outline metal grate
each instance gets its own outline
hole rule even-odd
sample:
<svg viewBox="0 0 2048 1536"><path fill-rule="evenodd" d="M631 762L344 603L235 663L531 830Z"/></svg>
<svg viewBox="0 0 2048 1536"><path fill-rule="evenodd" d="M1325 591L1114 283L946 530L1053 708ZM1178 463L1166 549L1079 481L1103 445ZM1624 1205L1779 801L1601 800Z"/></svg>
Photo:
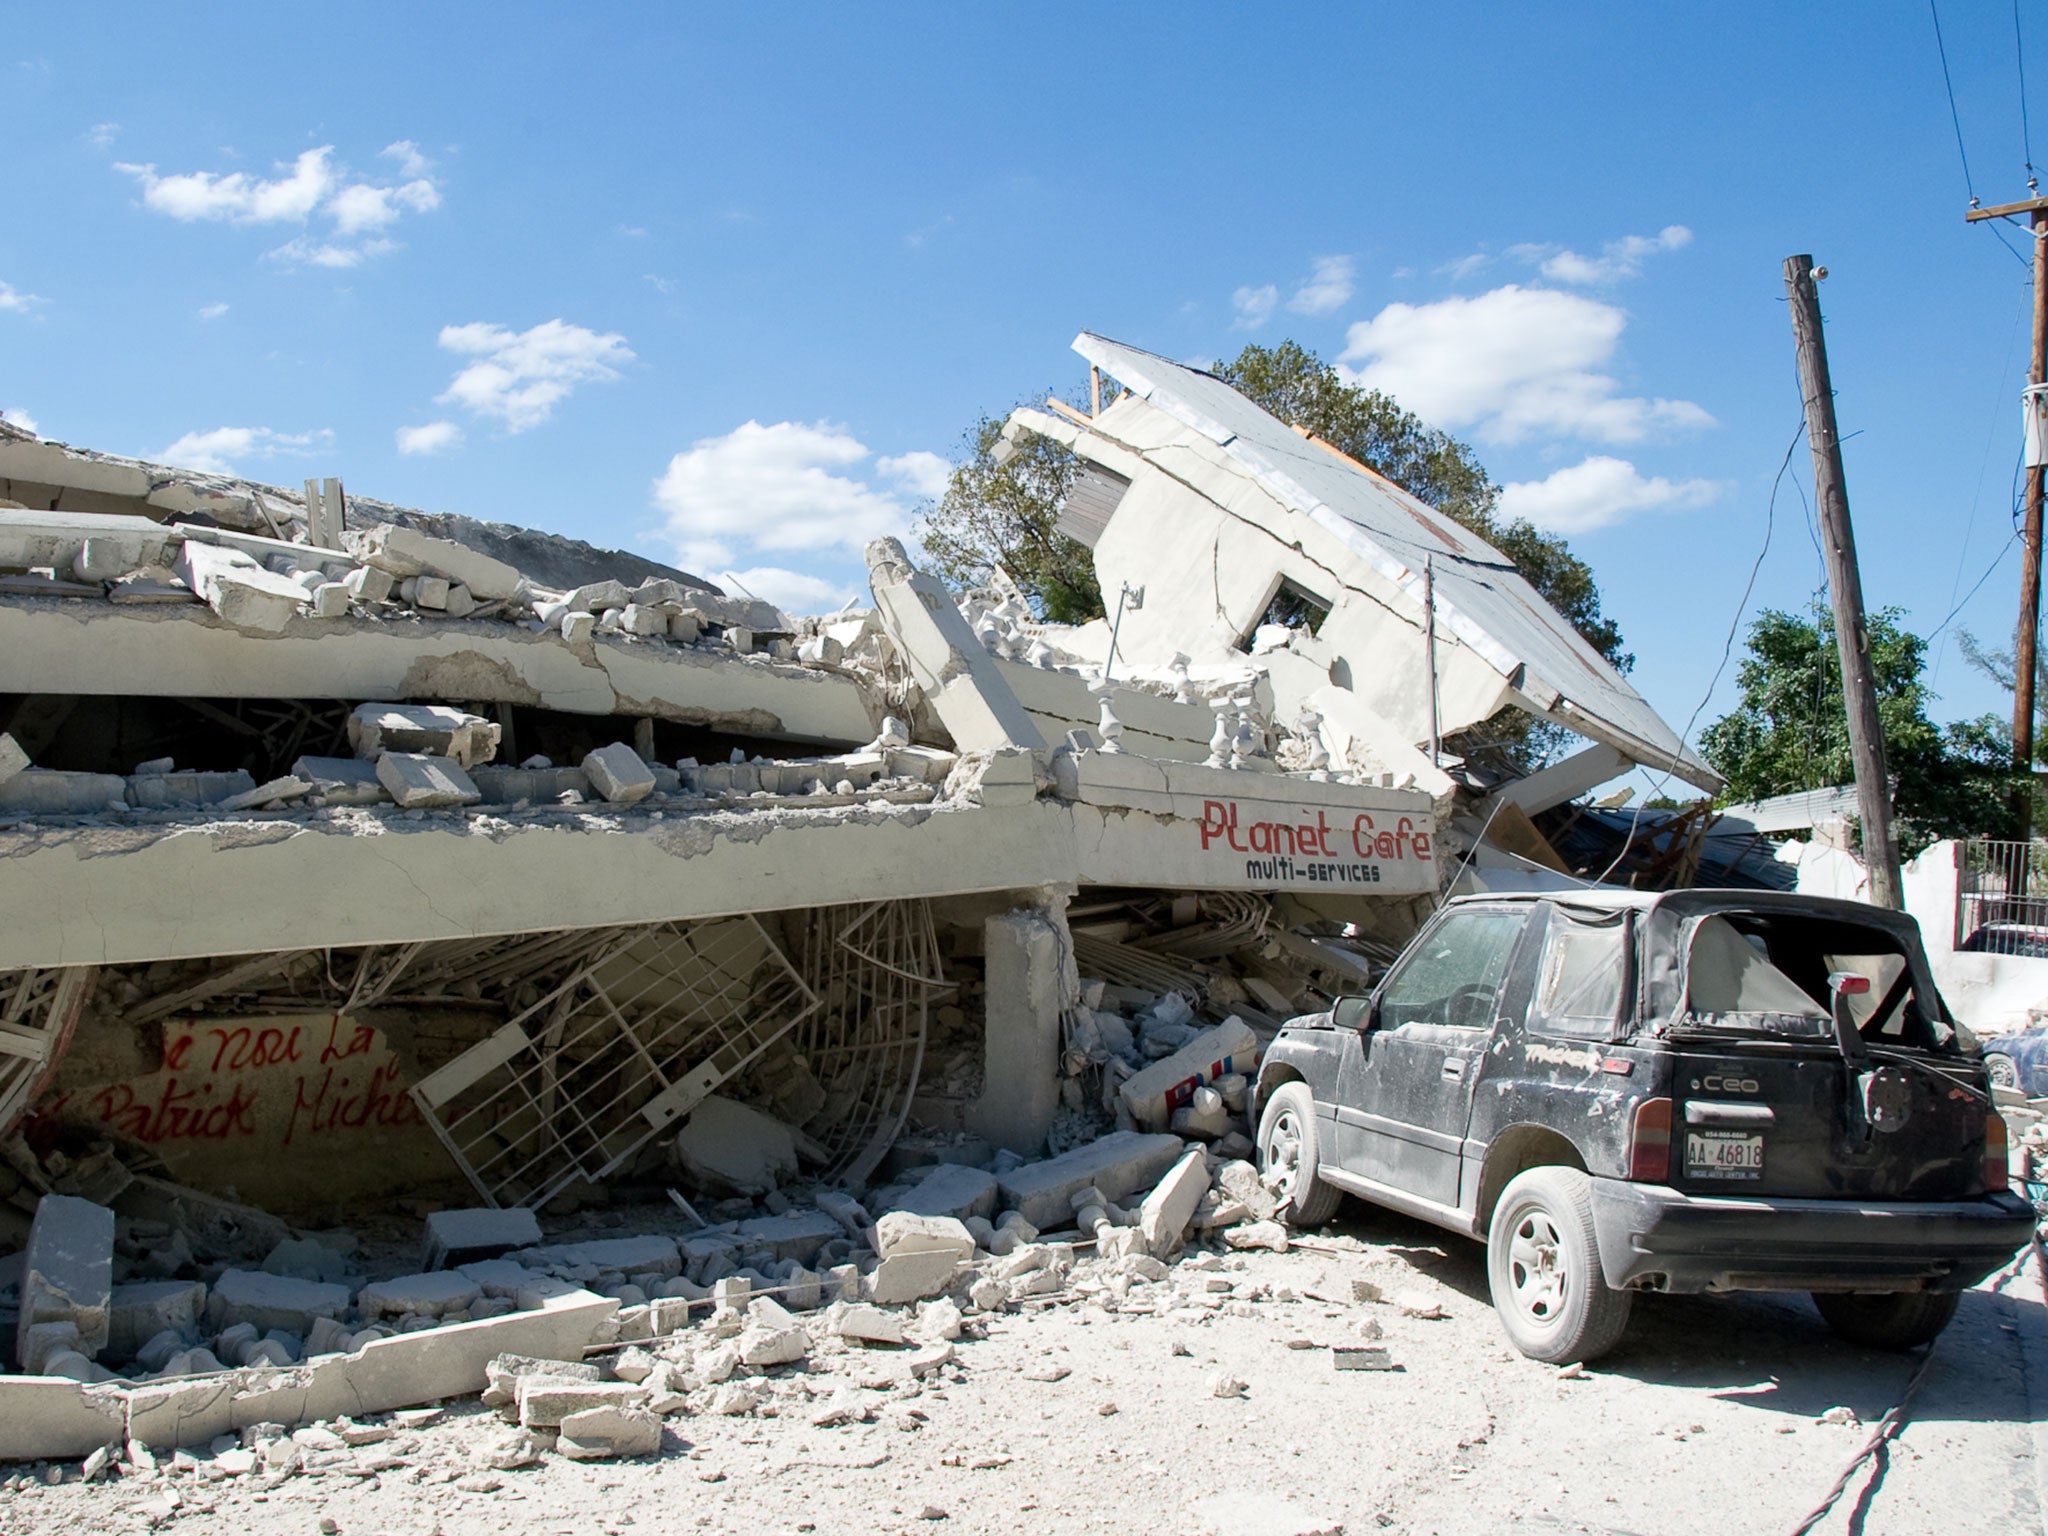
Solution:
<svg viewBox="0 0 2048 1536"><path fill-rule="evenodd" d="M797 944L801 968L822 1001L818 1011L805 1020L794 1041L824 1091L825 1105L806 1127L828 1152L828 1176L864 1183L901 1130L921 1071L931 998L947 988L929 902L915 899L815 909L802 915Z"/></svg>
<svg viewBox="0 0 2048 1536"><path fill-rule="evenodd" d="M81 1010L93 991L97 973L93 966L55 969L26 969L0 973L0 1136L9 1133L38 1092L67 1044Z"/></svg>
<svg viewBox="0 0 2048 1536"><path fill-rule="evenodd" d="M755 918L747 916L696 924L674 923L611 931L571 971L489 1037L420 1081L411 1091L416 1103L478 1192L492 1204L541 1205L575 1182L597 1180L619 1169L654 1135L675 1122L819 1008L819 998Z"/></svg>
<svg viewBox="0 0 2048 1536"><path fill-rule="evenodd" d="M1955 942L1963 951L2048 959L2048 842L1972 839L1960 844Z"/></svg>

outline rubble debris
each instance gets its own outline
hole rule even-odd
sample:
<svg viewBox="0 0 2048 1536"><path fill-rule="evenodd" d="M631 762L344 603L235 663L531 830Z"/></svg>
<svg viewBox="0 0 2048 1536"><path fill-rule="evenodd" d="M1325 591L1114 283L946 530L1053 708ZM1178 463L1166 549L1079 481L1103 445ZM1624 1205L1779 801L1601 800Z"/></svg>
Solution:
<svg viewBox="0 0 2048 1536"><path fill-rule="evenodd" d="M386 751L375 760L376 778L397 805L405 809L437 809L474 804L481 800L481 793L456 760L450 757Z"/></svg>
<svg viewBox="0 0 2048 1536"><path fill-rule="evenodd" d="M1047 1161L1023 1164L997 1176L1001 1200L1034 1226L1046 1227L1071 1214L1070 1196L1091 1185L1112 1199L1121 1199L1141 1188L1150 1188L1180 1156L1185 1145L1177 1136L1119 1131Z"/></svg>
<svg viewBox="0 0 2048 1536"><path fill-rule="evenodd" d="M360 758L373 761L388 752L452 758L465 771L493 758L501 740L501 727L480 717L448 706L364 704L348 715L347 731L350 748Z"/></svg>
<svg viewBox="0 0 2048 1536"><path fill-rule="evenodd" d="M425 1217L425 1240L421 1267L427 1271L459 1268L477 1261L499 1258L518 1249L540 1247L542 1236L537 1217L529 1208L485 1208L438 1210Z"/></svg>
<svg viewBox="0 0 2048 1536"><path fill-rule="evenodd" d="M631 747L623 743L614 743L588 753L580 765L593 786L607 801L617 804L634 804L655 790L655 775Z"/></svg>
<svg viewBox="0 0 2048 1536"><path fill-rule="evenodd" d="M29 766L30 759L12 736L5 732L0 732L0 785L4 783Z"/></svg>
<svg viewBox="0 0 2048 1536"><path fill-rule="evenodd" d="M114 1213L85 1199L62 1195L46 1195L38 1203L22 1266L15 1354L29 1371L38 1371L53 1350L66 1347L93 1358L109 1343L113 1286Z"/></svg>
<svg viewBox="0 0 2048 1536"><path fill-rule="evenodd" d="M1119 1097L1141 1129L1166 1130L1171 1114L1191 1101L1196 1090L1226 1075L1244 1072L1255 1065L1259 1039L1242 1019L1234 1015L1216 1027L1206 1031L1170 1055L1132 1074L1118 1089Z"/></svg>

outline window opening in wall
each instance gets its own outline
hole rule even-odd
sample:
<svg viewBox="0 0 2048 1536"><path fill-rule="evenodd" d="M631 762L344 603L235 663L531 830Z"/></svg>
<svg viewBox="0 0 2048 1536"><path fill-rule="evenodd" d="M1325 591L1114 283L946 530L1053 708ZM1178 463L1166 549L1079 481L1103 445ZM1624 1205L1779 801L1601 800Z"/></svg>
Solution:
<svg viewBox="0 0 2048 1536"><path fill-rule="evenodd" d="M1274 625L1306 631L1311 636L1316 635L1331 612L1331 603L1288 578L1281 577L1264 611L1239 638L1239 649L1248 649L1259 629Z"/></svg>

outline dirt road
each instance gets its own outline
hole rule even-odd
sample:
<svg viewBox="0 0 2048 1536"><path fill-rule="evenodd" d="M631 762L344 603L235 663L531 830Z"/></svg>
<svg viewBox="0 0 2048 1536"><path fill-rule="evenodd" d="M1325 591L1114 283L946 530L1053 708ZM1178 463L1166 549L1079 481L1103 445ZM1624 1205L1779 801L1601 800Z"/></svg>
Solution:
<svg viewBox="0 0 2048 1536"><path fill-rule="evenodd" d="M452 1405L445 1421L348 1452L309 1457L311 1469L264 1484L207 1466L87 1484L11 1488L0 1495L0 1533L149 1529L244 1536L393 1533L863 1532L1062 1533L1539 1532L1787 1532L1813 1507L1911 1377L1918 1361L1837 1343L1802 1298L1645 1299L1621 1351L1576 1379L1508 1351L1487 1301L1479 1249L1407 1221L1350 1207L1331 1230L1341 1251L1188 1255L1165 1283L986 1318L958 1343L958 1361L923 1382L910 1377L907 1353L821 1344L807 1364L771 1372L764 1405L751 1416L675 1415L661 1460L492 1469L487 1448L507 1434L502 1420L472 1403ZM2048 1339L2040 1293L2031 1274L2000 1293L1974 1291L1940 1343L1904 1434L1856 1478L1820 1531L1962 1535L2042 1531L2045 1504L2036 1423L2048 1413ZM1363 1343L1376 1324L1397 1371L1336 1371L1330 1346ZM1354 1280L1442 1307L1441 1320L1351 1299ZM1821 1422L1845 1406L1858 1424Z"/></svg>

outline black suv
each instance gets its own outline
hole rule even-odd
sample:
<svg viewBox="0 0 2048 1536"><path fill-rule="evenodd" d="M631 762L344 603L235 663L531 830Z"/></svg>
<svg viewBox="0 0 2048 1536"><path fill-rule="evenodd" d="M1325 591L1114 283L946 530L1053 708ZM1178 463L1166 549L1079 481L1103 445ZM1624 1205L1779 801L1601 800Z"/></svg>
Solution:
<svg viewBox="0 0 2048 1536"><path fill-rule="evenodd" d="M1909 916L1855 903L1740 890L1598 891L1455 899L1432 918L1371 994L1287 1023L1260 1066L1256 1108L1261 1169L1301 1226L1329 1219L1343 1191L1486 1241L1490 1290L1509 1337L1525 1355L1557 1362L1595 1358L1620 1340L1634 1291L1807 1290L1835 1330L1860 1343L1901 1348L1931 1340L1953 1316L1960 1292L2005 1262L2033 1233L2033 1211L2007 1188L2005 1136L1974 1041L1948 1017Z"/></svg>

